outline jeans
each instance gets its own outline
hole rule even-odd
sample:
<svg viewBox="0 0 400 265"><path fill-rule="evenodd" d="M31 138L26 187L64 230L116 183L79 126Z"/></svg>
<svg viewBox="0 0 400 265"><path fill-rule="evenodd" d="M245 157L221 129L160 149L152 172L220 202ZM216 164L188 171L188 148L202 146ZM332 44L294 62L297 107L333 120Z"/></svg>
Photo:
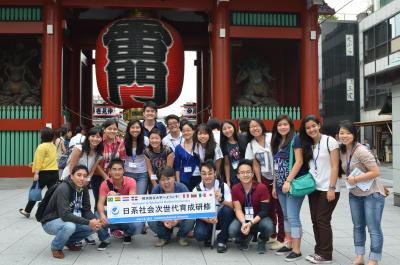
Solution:
<svg viewBox="0 0 400 265"><path fill-rule="evenodd" d="M332 202L328 202L327 197L327 191L322 191L316 190L308 195L311 218L313 225L314 236L316 243L314 249L314 253L319 255L328 260L332 260L333 245L333 241L331 223L332 214L335 208L340 196L340 192L335 192L335 198Z"/></svg>
<svg viewBox="0 0 400 265"><path fill-rule="evenodd" d="M157 234L158 238L166 240L170 240L173 229L168 229L170 228L165 227L162 221L155 221L151 222L147 222L151 230L156 234ZM177 237L180 238L185 238L189 232L193 229L194 224L194 220L190 219L184 219L186 220L181 220L176 227L180 227L177 233Z"/></svg>
<svg viewBox="0 0 400 265"><path fill-rule="evenodd" d="M98 232L98 236L100 241L107 241L110 237L108 230L110 227L110 230L121 230L123 231L125 236L132 236L136 234L140 231L142 231L144 224L143 222L138 222L136 223L128 223L110 224L101 228ZM96 218L101 218L100 217L97 211L96 214L95 212Z"/></svg>
<svg viewBox="0 0 400 265"><path fill-rule="evenodd" d="M302 227L300 219L300 212L303 200L305 196L297 197L299 196L291 196L287 193L283 193L281 190L277 189L278 198L283 211L284 219L285 232L291 232L291 237L296 239L301 238L302 234Z"/></svg>
<svg viewBox="0 0 400 265"><path fill-rule="evenodd" d="M365 255L366 227L368 227L371 242L369 259L380 261L382 257L383 237L381 226L381 222L385 201L385 197L378 192L377 192L367 196L355 196L350 193L349 196L350 208L352 217L355 251L356 255Z"/></svg>
<svg viewBox="0 0 400 265"><path fill-rule="evenodd" d="M147 172L141 173L137 173L125 172L125 176L127 176L133 178L136 182L136 190L138 195L146 194L147 190L148 182L148 176Z"/></svg>
<svg viewBox="0 0 400 265"><path fill-rule="evenodd" d="M229 227L231 223L235 216L233 209L227 206L223 206L218 212L217 218L219 219L217 224L216 229L221 230L217 237L217 243L222 243L226 244L228 240L229 236ZM207 223L197 218L196 223L194 230L194 237L199 241L211 240L213 224Z"/></svg>
<svg viewBox="0 0 400 265"><path fill-rule="evenodd" d="M89 236L96 232L87 225L83 225L70 222L64 222L61 218L57 218L42 225L45 232L51 235L56 235L51 244L51 250L62 250L65 245L73 244Z"/></svg>
<svg viewBox="0 0 400 265"><path fill-rule="evenodd" d="M39 181L39 187L42 189L46 186L48 189L54 185L56 184L59 179L58 170L47 170L45 171L39 171L39 178L38 183ZM34 207L36 203L36 201L28 201L28 202L25 208L25 212L30 213Z"/></svg>
<svg viewBox="0 0 400 265"><path fill-rule="evenodd" d="M103 177L102 177L98 175L93 175L90 181L91 186L95 201L94 208L94 212L98 211L97 210L97 205L99 198L99 191L101 183L104 181Z"/></svg>
<svg viewBox="0 0 400 265"><path fill-rule="evenodd" d="M252 234L257 234L258 231L259 233L259 238L262 240L267 241L270 236L273 233L274 229L273 223L269 217L266 217L262 219L258 223L252 226L249 235ZM232 222L229 227L229 236L232 238L237 238L242 240L245 236L242 234L241 229L242 224L235 218Z"/></svg>

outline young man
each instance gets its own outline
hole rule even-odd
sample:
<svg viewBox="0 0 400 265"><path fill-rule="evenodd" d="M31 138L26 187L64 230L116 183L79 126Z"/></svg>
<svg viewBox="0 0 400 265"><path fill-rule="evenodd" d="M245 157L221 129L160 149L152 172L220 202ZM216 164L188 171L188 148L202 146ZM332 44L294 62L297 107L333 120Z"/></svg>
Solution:
<svg viewBox="0 0 400 265"><path fill-rule="evenodd" d="M232 188L232 199L235 212L236 218L231 224L229 228L229 233L230 237L241 239L240 249L244 250L248 249L249 244L252 239L254 234L260 233L258 239L257 251L261 254L266 253L266 247L265 245L267 240L274 230L272 220L268 217L269 199L269 193L267 188L264 184L253 181L254 174L252 167L252 161L247 159L239 161L237 177L241 181Z"/></svg>
<svg viewBox="0 0 400 265"><path fill-rule="evenodd" d="M155 103L151 101L145 102L143 115L144 119L143 124L144 128L144 132L145 136L149 137L149 133L153 128L157 128L161 131L162 137L162 138L166 136L166 130L165 125L161 122L157 122L157 107Z"/></svg>
<svg viewBox="0 0 400 265"><path fill-rule="evenodd" d="M103 226L98 232L98 236L101 242L98 247L99 251L105 250L111 243L108 228L123 231L124 236L123 239L123 244L131 244L132 236L142 229L143 223L124 223L108 225L107 214L105 209L107 196L124 195L132 195L136 194L136 181L132 178L124 176L124 162L118 158L112 159L109 164L109 169L110 179L103 181L100 187L99 198L97 206L99 218Z"/></svg>
<svg viewBox="0 0 400 265"><path fill-rule="evenodd" d="M217 229L221 230L217 237L217 253L223 253L227 251L227 243L229 236L229 226L234 218L235 215L233 210L231 193L228 185L216 178L216 168L212 160L208 160L200 164L200 171L202 182L192 190L195 191L209 191L211 190L215 192L216 204L218 211L217 217L213 218L205 218L197 219L194 231L194 237L199 241L204 241L205 245L209 246L211 240L213 225L217 223Z"/></svg>
<svg viewBox="0 0 400 265"><path fill-rule="evenodd" d="M88 170L86 166L78 165L71 170L71 175L58 186L51 197L41 220L44 231L51 235L56 235L51 244L52 257L60 259L64 258L63 249L65 245L70 251L77 251L81 250L81 246L76 246L75 244L85 238L94 233L101 228L101 223L91 211L89 192L86 186L87 182Z"/></svg>
<svg viewBox="0 0 400 265"><path fill-rule="evenodd" d="M173 114L169 114L165 119L169 132L162 140L163 145L166 145L170 147L173 152L175 152L175 147L182 143L183 139L182 138L182 134L180 130L180 124L179 117Z"/></svg>
<svg viewBox="0 0 400 265"><path fill-rule="evenodd" d="M189 232L192 231L194 224L194 220L169 220L167 221L159 221L149 222L149 226L153 232L157 234L158 240L154 246L161 247L169 243L171 236L174 227L180 227L177 233L178 241L181 246L187 246L188 244L186 237ZM159 184L153 188L152 194L179 193L186 192L190 192L185 185L181 183L175 181L175 176L173 168L166 166L160 169L158 176Z"/></svg>

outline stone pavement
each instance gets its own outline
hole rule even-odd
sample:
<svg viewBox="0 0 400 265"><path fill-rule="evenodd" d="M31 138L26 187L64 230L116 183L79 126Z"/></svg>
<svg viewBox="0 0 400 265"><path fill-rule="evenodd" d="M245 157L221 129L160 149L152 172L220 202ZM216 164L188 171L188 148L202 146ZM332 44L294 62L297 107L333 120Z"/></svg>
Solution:
<svg viewBox="0 0 400 265"><path fill-rule="evenodd" d="M254 242L249 251L239 251L234 243L230 243L228 253L219 254L192 239L189 247L180 247L175 240L164 248L157 248L153 246L155 238L150 230L147 235L139 235L135 237L131 245L122 245L120 240L113 239L112 244L106 251L97 251L96 246L85 245L83 251L77 252L72 252L65 250L66 257L62 260L57 260L51 257L50 244L52 237L44 232L39 224L33 217L27 219L18 214L18 209L25 206L28 188L31 183L31 179L0 179L0 265L23 264L35 264L44 265L48 264L101 265L127 264L154 265L160 264L169 265L228 264L236 264L240 265L255 264L269 265L287 264L282 257L275 256L271 250L265 255L256 254ZM348 193L343 187L341 197L335 210L332 223L334 238L334 264L350 264L353 254L352 224L348 202ZM400 231L399 227L400 215L400 208L393 206L393 196L391 195L386 201L382 224L384 234L383 261L379 264L391 265L400 264ZM313 253L313 247L314 241L307 200L305 200L302 207L301 218L304 229L304 235L302 243L302 252L304 256ZM291 264L311 264L303 259ZM367 250L369 247L369 240L367 240Z"/></svg>

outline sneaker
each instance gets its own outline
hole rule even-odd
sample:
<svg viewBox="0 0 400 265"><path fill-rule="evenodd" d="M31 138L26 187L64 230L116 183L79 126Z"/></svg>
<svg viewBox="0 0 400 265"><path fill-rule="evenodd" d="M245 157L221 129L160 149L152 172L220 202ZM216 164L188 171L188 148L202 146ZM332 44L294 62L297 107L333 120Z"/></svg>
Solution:
<svg viewBox="0 0 400 265"><path fill-rule="evenodd" d="M260 240L259 238L257 245L257 252L260 254L265 254L267 250L266 249L266 241L264 240Z"/></svg>
<svg viewBox="0 0 400 265"><path fill-rule="evenodd" d="M207 247L211 247L211 240L209 239L210 240L205 240L204 242L204 246Z"/></svg>
<svg viewBox="0 0 400 265"><path fill-rule="evenodd" d="M30 218L30 213L26 212L25 210L21 208L20 210L19 208L19 213L27 218Z"/></svg>
<svg viewBox="0 0 400 265"><path fill-rule="evenodd" d="M123 240L123 244L131 244L132 241L132 237L130 236L124 236Z"/></svg>
<svg viewBox="0 0 400 265"><path fill-rule="evenodd" d="M284 255L291 252L292 250L292 248L290 248L285 245L284 246L275 252L275 254L279 256Z"/></svg>
<svg viewBox="0 0 400 265"><path fill-rule="evenodd" d="M313 253L315 254L311 254L305 257L306 260L310 262L312 262L314 260L314 256L317 254Z"/></svg>
<svg viewBox="0 0 400 265"><path fill-rule="evenodd" d="M102 251L106 250L106 249L111 243L106 241L102 241L102 243L101 241L97 249L98 251Z"/></svg>
<svg viewBox="0 0 400 265"><path fill-rule="evenodd" d="M59 259L63 259L65 257L63 251L61 250L52 250L52 256L55 258Z"/></svg>
<svg viewBox="0 0 400 265"><path fill-rule="evenodd" d="M181 239L180 237L178 241L179 245L184 246L188 246L189 244L187 240L187 239L182 237Z"/></svg>
<svg viewBox="0 0 400 265"><path fill-rule="evenodd" d="M292 253L291 251L287 257L286 255L285 261L290 262L296 261L301 259L302 258L302 254L300 253L296 253L292 251Z"/></svg>
<svg viewBox="0 0 400 265"><path fill-rule="evenodd" d="M227 245L223 243L218 243L217 246L217 252L220 253L225 253L227 250Z"/></svg>
<svg viewBox="0 0 400 265"><path fill-rule="evenodd" d="M65 246L71 251L81 251L82 247L83 246L75 245L75 243L73 244L69 244Z"/></svg>
<svg viewBox="0 0 400 265"><path fill-rule="evenodd" d="M249 245L253 238L253 234L249 234L248 236L244 237L240 244L239 249L242 250L247 250L249 249Z"/></svg>
<svg viewBox="0 0 400 265"><path fill-rule="evenodd" d="M267 242L267 244L271 244L277 241L277 238L272 237L271 236Z"/></svg>
<svg viewBox="0 0 400 265"><path fill-rule="evenodd" d="M312 261L311 262L315 264L328 264L332 263L332 260L326 259L317 254L314 254L314 257Z"/></svg>
<svg viewBox="0 0 400 265"><path fill-rule="evenodd" d="M274 241L276 242L271 242L273 243L269 244L269 249L273 250L277 250L281 249L284 245L284 243L278 241Z"/></svg>
<svg viewBox="0 0 400 265"><path fill-rule="evenodd" d="M93 239L89 237L84 239L87 244L90 245L96 245L96 240Z"/></svg>
<svg viewBox="0 0 400 265"><path fill-rule="evenodd" d="M83 242L81 241L77 241L79 242L75 242L75 246L82 247L83 247Z"/></svg>
<svg viewBox="0 0 400 265"><path fill-rule="evenodd" d="M124 235L123 231L119 230L114 230L110 232L112 233L111 234L114 238L121 239L125 236Z"/></svg>
<svg viewBox="0 0 400 265"><path fill-rule="evenodd" d="M162 247L169 243L169 241L164 239L159 238L156 242L155 245L157 247Z"/></svg>

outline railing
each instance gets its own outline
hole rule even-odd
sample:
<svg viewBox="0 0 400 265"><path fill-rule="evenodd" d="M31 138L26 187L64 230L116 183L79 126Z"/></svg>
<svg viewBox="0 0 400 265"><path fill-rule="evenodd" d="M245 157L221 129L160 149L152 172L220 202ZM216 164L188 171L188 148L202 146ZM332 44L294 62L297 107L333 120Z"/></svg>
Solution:
<svg viewBox="0 0 400 265"><path fill-rule="evenodd" d="M41 119L42 117L42 107L40 106L0 106L0 119Z"/></svg>
<svg viewBox="0 0 400 265"><path fill-rule="evenodd" d="M41 21L42 19L42 11L40 7L0 7L0 21Z"/></svg>
<svg viewBox="0 0 400 265"><path fill-rule="evenodd" d="M231 109L231 118L234 119L253 118L265 120L273 120L280 115L285 114L289 115L293 120L300 120L301 116L300 107L287 107L279 106L275 107L267 106L232 106Z"/></svg>
<svg viewBox="0 0 400 265"><path fill-rule="evenodd" d="M0 166L23 165L29 165L33 160L34 151L40 142L40 131L0 131Z"/></svg>
<svg viewBox="0 0 400 265"><path fill-rule="evenodd" d="M300 23L300 18L299 14L293 13L283 13L261 12L239 12L233 11L235 12L231 12L231 24L235 26L251 26L274 27L299 27Z"/></svg>

